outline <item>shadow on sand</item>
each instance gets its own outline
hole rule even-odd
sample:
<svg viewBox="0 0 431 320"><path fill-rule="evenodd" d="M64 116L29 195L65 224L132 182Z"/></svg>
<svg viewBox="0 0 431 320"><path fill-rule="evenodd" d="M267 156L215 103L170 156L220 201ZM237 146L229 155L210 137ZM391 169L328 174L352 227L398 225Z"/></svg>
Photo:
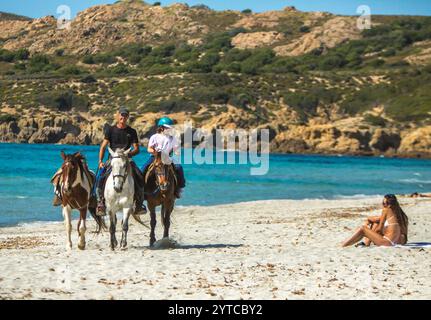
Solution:
<svg viewBox="0 0 431 320"><path fill-rule="evenodd" d="M177 249L203 249L222 248L236 248L244 246L241 244L215 244L197 245L184 245L176 244L178 245L174 248Z"/></svg>
<svg viewBox="0 0 431 320"><path fill-rule="evenodd" d="M211 249L232 248L238 248L244 246L241 244L206 244L186 245L178 244L178 243L174 241L170 241L169 243L157 243L157 241L153 247L147 246L133 246L134 249L145 249L154 250L175 249Z"/></svg>

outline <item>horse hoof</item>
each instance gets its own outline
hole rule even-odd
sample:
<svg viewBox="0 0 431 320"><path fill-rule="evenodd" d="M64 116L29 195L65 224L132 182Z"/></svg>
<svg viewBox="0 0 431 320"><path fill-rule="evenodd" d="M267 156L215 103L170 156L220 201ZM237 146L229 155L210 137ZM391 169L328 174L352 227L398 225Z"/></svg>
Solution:
<svg viewBox="0 0 431 320"><path fill-rule="evenodd" d="M150 240L150 247L153 247L155 242L157 241L155 240Z"/></svg>
<svg viewBox="0 0 431 320"><path fill-rule="evenodd" d="M67 243L66 248L67 251L71 251L72 249L72 244L68 244Z"/></svg>
<svg viewBox="0 0 431 320"><path fill-rule="evenodd" d="M84 250L86 246L85 244L81 245L79 243L78 247L80 250Z"/></svg>

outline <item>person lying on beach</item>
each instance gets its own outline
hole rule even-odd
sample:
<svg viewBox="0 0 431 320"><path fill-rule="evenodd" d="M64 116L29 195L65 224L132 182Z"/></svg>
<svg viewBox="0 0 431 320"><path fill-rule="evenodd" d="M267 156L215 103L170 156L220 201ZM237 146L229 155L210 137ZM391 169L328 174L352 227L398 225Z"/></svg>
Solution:
<svg viewBox="0 0 431 320"><path fill-rule="evenodd" d="M417 192L413 193L408 196L412 198L425 197L431 197L431 195L425 194L421 194Z"/></svg>
<svg viewBox="0 0 431 320"><path fill-rule="evenodd" d="M373 243L378 246L394 246L398 244L407 244L408 218L401 208L395 195L392 194L384 195L383 204L382 216L374 216L368 217L363 226L357 229L353 236L346 240L342 245L344 247L350 246L358 242L362 239L365 245L369 245Z"/></svg>

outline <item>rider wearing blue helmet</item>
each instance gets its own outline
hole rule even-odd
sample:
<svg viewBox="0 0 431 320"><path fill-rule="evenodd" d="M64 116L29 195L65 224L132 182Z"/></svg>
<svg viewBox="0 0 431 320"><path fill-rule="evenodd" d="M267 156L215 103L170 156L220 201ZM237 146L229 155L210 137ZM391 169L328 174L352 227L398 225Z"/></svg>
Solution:
<svg viewBox="0 0 431 320"><path fill-rule="evenodd" d="M143 166L141 170L145 176L148 168L154 160L155 156L159 152L163 150L168 154L171 155L179 149L180 147L176 138L168 134L167 130L171 129L174 124L173 120L168 117L163 117L158 121L157 126L157 133L151 136L149 140L148 147L148 151L151 155L147 162ZM185 180L183 168L180 164L173 164L178 178L178 187L175 191L176 197L180 199L182 188L186 187L185 186Z"/></svg>

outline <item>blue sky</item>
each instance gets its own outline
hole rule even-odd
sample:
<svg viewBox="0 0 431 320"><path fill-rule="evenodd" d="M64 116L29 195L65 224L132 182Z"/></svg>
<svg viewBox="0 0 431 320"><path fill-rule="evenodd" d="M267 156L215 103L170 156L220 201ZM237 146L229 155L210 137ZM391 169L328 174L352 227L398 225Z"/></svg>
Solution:
<svg viewBox="0 0 431 320"><path fill-rule="evenodd" d="M256 12L272 10L279 10L289 5L293 5L298 9L304 11L326 11L339 14L352 15L356 15L356 10L359 5L369 5L372 14L394 14L417 15L426 15L431 16L431 0L321 0L257 0L253 1L239 0L202 0L174 1L166 0L161 1L162 5L168 5L177 2L182 2L190 4L188 5L204 4L215 10L224 10L228 9L241 10L248 8ZM115 0L45 0L41 1L29 0L0 0L0 11L9 12L32 17L40 17L48 15L58 16L57 11L57 7L61 5L68 5L71 9L72 17L84 9L99 4L115 3ZM152 0L147 3L154 3Z"/></svg>

